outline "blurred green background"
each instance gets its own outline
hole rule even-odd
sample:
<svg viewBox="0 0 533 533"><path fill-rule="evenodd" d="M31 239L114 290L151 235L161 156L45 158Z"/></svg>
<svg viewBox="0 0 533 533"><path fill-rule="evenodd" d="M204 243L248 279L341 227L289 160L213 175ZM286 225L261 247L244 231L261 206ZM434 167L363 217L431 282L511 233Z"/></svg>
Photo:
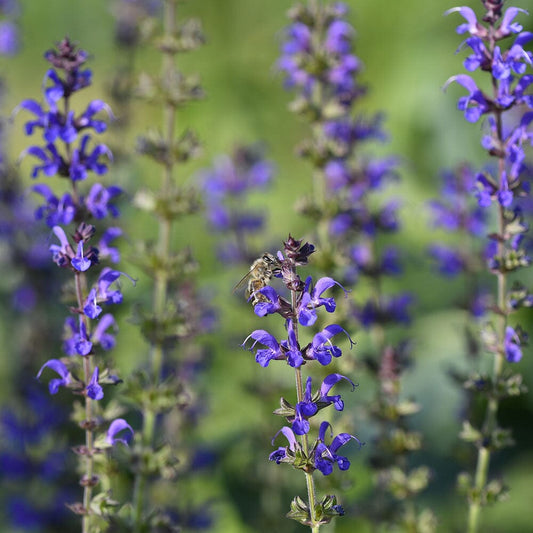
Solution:
<svg viewBox="0 0 533 533"><path fill-rule="evenodd" d="M413 291L416 299L414 321L407 333L413 340L416 363L405 381L404 396L415 397L424 409L414 420L424 436L426 449L415 462L429 463L435 475L424 498L437 512L442 532L461 531L464 504L454 491L461 396L446 373L453 367L466 368L461 327L466 318L450 307L461 295L462 283L443 280L431 271L424 249L430 241L443 237L431 229L425 202L438 195L440 170L466 160L478 165L486 160L480 145L481 125L466 123L455 107L460 88L441 89L448 77L462 71L462 55L454 53L462 40L455 32L460 16L443 17L451 2L418 0L391 2L387 0L348 1L351 21L357 31L355 51L365 66L361 79L370 89L357 108L363 115L384 111L391 142L374 150L378 154L398 154L401 159L401 182L393 187L393 195L401 197L403 227L399 243L407 254L407 275L390 288ZM282 29L287 23L286 12L292 3L286 0L192 0L179 6L180 17L199 17L208 40L204 47L179 59L185 73L199 73L207 98L191 105L179 114L178 129L193 128L203 142L203 157L177 171L181 181L193 183L200 169L209 166L216 155L230 151L238 144L264 141L268 158L275 162L277 172L271 193L252 196L251 202L268 215L268 247L291 234L299 238L313 234L308 220L295 214L294 203L311 185L310 167L296 156L293 149L307 134L307 125L286 109L292 96L282 89L282 79L275 69ZM198 281L219 309L220 329L206 340L214 355L213 364L202 385L209 411L198 433L202 441L225 443L225 456L208 482L199 480L194 489L198 499L213 498L217 518L214 531L236 533L256 531L302 531L306 529L280 517L281 524L258 529L257 520L250 512L286 513L292 493L282 493L276 488L284 482L303 494L303 477L266 462L271 437L281 425L271 412L278 404L265 402L253 393L254 382L267 383L288 397L293 377L286 367L260 368L238 344L254 329L266 327L246 305L238 305L230 290L245 272L221 264L215 257L216 240L199 214L184 222L176 238L176 245L190 245L199 263ZM13 58L0 58L0 74L7 87L2 109L5 117L23 98L40 98L40 88L47 66L42 53L66 35L90 53L94 84L82 97L108 99L109 81L124 62L124 53L114 45L113 1L56 0L52 2L28 0L20 2L21 51ZM531 532L533 454L530 450L533 401L527 396L503 405L501 425L513 427L519 446L495 458L493 473L505 470L505 481L511 486L511 499L486 512L484 532L509 533ZM151 282L128 261L132 242L156 233L155 223L124 202L121 223L128 235L122 248L125 260L120 268L140 280L135 289L124 283L125 301L114 359L122 375L127 375L147 353L143 340L128 319L128 305L147 300ZM105 183L116 182L125 189L130 199L140 186L157 187L160 169L133 154L137 135L162 124L158 108L135 102L130 123L117 140L112 129L103 141L132 154L129 160L108 173ZM353 503L345 517L323 531L369 531L357 516L357 499L370 490L370 474L365 464L368 447L359 452L352 448L346 500ZM360 384L355 393L346 395L345 415L355 419L357 436L368 442L372 439L359 406L373 394L357 376L350 376ZM18 362L10 357L11 338L7 317L0 329L4 355L0 361L0 401L9 400L10 377ZM29 143L22 133L23 117L16 117L9 127L8 148L12 162ZM134 57L136 71L159 72L160 60L155 51L141 50ZM257 489L258 480L242 485L248 466L260 462L264 491ZM359 346L365 347L365 332L349 331L359 345L343 357L357 359ZM528 382L533 366L528 348L519 367ZM21 163L21 174L29 185L30 162ZM57 354L44 354L35 364L36 370L47 359ZM318 487L325 492L331 480L320 478ZM531 316L524 312L521 318L531 326ZM512 4L526 9L526 0ZM533 24L524 14L519 21Z"/></svg>

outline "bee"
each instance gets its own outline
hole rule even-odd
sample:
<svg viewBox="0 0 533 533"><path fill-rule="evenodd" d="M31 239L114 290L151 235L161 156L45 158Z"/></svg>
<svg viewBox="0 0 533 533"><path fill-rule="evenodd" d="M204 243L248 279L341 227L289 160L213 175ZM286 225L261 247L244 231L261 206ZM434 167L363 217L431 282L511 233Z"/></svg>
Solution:
<svg viewBox="0 0 533 533"><path fill-rule="evenodd" d="M261 294L257 292L268 285L273 275L275 275L281 272L281 263L275 256L265 251L261 257L255 260L251 266L249 271L236 285L233 290L234 293L246 283L248 284L245 293L246 300L252 296L252 306L261 301L266 301L266 298Z"/></svg>

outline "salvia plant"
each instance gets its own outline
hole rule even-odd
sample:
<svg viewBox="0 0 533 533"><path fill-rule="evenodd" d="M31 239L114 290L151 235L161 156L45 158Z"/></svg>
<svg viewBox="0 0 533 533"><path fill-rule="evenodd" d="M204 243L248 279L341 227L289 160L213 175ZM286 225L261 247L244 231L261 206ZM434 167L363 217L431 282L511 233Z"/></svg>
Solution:
<svg viewBox="0 0 533 533"><path fill-rule="evenodd" d="M292 214L284 181L271 187L276 166L260 146L245 138L229 156L218 156L208 170L199 170L200 141L189 125L201 116L202 137L231 134L231 118L208 131L209 107L193 104L205 96L198 77L185 72L201 69L210 53L216 55L218 74L232 85L226 95L215 84L208 92L235 100L259 102L240 82L226 48L194 52L205 42L200 23L180 16L200 7L178 0L113 0L106 14L116 20L114 67L104 82L113 99L113 109L96 94L86 52L67 36L43 55L49 65L41 84L41 97L25 93L15 112L25 145L16 171L8 164L6 121L0 122L0 292L7 303L1 309L0 335L5 355L0 368L9 372L0 410L0 522L10 531L54 531L164 533L213 529L232 531L237 519L253 530L350 530L432 533L451 527L470 533L491 529L485 507L509 496L499 471L514 444L504 410L526 392L525 355L533 301L526 269L531 264L529 231L531 167L526 158L533 141L533 33L522 28L527 12L498 0L481 0L480 13L465 5L447 10L449 17L459 16L465 71L450 77L444 87L460 94L457 107L471 127L481 127L482 167L470 161L444 172L438 198L428 203L437 241L427 249L433 270L455 282L450 292L459 307L448 314L464 328L464 356L451 374L461 387L461 428L453 451L460 460L444 467L459 471L458 495L450 491L437 452L414 426L425 401L414 402L406 385L414 351L425 337L424 356L434 361L439 342L447 349L458 339L430 338L421 321L409 328L417 295L404 291L408 237L430 237L421 229L401 233L400 208L418 199L399 200L393 187L402 173L399 156L374 157L388 138L381 113L360 112L367 89L361 82L362 63L354 51L355 32L347 4L333 0L302 0L291 8L275 69L293 98L289 106L306 131L296 153L308 166L309 177L286 175L303 191ZM21 10L16 0L0 0L0 56L14 56L22 44L17 23ZM282 216L305 218L305 238L288 237L277 252L277 238L267 229L268 205L276 199ZM239 284L246 293L239 310L221 272L226 265L246 262L251 267ZM213 0L214 36L249 14L230 12L239 2ZM228 319L245 310L254 327L223 330L206 300L216 297ZM138 138L136 149L149 163L132 156L128 141L135 125L147 118L161 123ZM416 396L427 400L446 378L432 368ZM257 405L272 404L274 417L253 417L241 379ZM256 378L256 373L285 375L295 389L278 393L278 384ZM122 285L139 287L129 312L123 307ZM234 360L240 344L242 357L254 357L258 366L241 365ZM120 215L126 189L132 190L125 223ZM465 514L449 513L440 501L463 505ZM115 370L113 358L129 362L129 376ZM452 399L440 406L453 430ZM355 409L343 394L360 385ZM122 244L126 229L131 245L126 268ZM204 249L204 230L206 219L213 250ZM421 506L426 486L434 511ZM216 257L216 263L199 265L197 258ZM496 530L520 533L511 522ZM431 305L442 310L446 298L435 298ZM423 267L413 263L414 286ZM140 62L151 69L135 78ZM440 316L427 319L440 329ZM137 168L158 168L142 176ZM116 170L123 154L129 163ZM422 452L433 469L421 464ZM280 400L271 403L273 387ZM276 121L277 136L285 124ZM130 315L126 332L122 316Z"/></svg>
<svg viewBox="0 0 533 533"><path fill-rule="evenodd" d="M459 13L466 21L457 27L457 33L467 35L463 46L470 51L463 64L467 72L482 71L476 81L470 74L458 74L448 79L446 86L456 82L468 92L458 100L458 108L470 124L485 118L485 130L481 143L494 162L491 169L477 173L472 193L480 206L488 212L490 223L486 243L486 268L494 277L491 315L480 330L483 349L492 359L492 371L472 374L464 383L465 388L485 398L485 412L482 420L470 420L464 422L461 438L473 444L477 451L477 461L474 474L460 474L459 485L467 497L468 507L467 532L472 533L481 529L481 510L485 505L502 499L507 493L501 480L490 477L490 461L496 452L512 445L511 431L500 427L498 417L501 402L505 399L523 393L525 389L522 376L513 368L521 362L526 335L513 316L520 308L532 306L533 298L520 281L516 273L531 263L526 247L526 234L529 226L525 223L521 198L529 194L531 171L525 163L524 147L533 142L530 125L533 119L533 97L527 92L533 81L533 75L527 73L533 63L533 54L524 48L533 38L515 19L525 11L514 6L503 10L503 0L482 0L484 11L479 20L474 11L466 6L451 9L446 13Z"/></svg>
<svg viewBox="0 0 533 533"><path fill-rule="evenodd" d="M84 403L75 400L73 417L85 434L85 442L72 447L79 458L80 484L83 490L82 501L67 501L68 508L81 516L83 532L101 530L109 512L117 503L103 487L110 485L97 472L98 465L104 461L105 450L120 442L125 444L134 431L124 419L115 417L116 410L111 402L101 408L105 385L115 385L121 381L107 365L109 351L114 348L117 325L109 307L122 303L122 294L117 282L123 273L108 266L99 266L106 259L116 263L120 258L118 250L110 244L122 231L117 227L110 227L100 232L89 222L119 215L113 199L122 191L118 186L95 183L87 190L83 190L91 174L102 175L108 171L106 160L112 155L104 144L94 144L93 137L106 131L106 122L100 117L103 111L112 116L109 107L101 100L92 100L83 111L78 113L73 108L72 96L92 83L92 71L84 67L88 54L65 38L43 56L51 65L44 78L42 103L32 99L23 100L17 109L29 112L33 117L25 123L25 134L38 136L39 140L24 151L23 157L32 156L38 162L32 167L31 176L35 179L45 176L59 190L68 190L56 195L52 186L42 181L31 188L45 201L35 211L36 218L45 222L51 229L55 242L49 246L52 260L60 268L72 275L71 282L65 285L64 298L71 312L64 324L62 354L46 360L36 376L47 380L50 394L56 394L63 386ZM89 244L96 237L100 237L97 246ZM61 179L67 184L63 188L57 184Z"/></svg>
<svg viewBox="0 0 533 533"><path fill-rule="evenodd" d="M428 510L418 518L409 504L399 513L397 504L410 499L427 486L429 475L427 466L408 470L406 457L421 447L421 435L408 429L407 418L420 410L418 405L401 397L401 378L409 363L409 347L406 341L393 346L386 333L391 326L409 324L412 296L408 293L388 294L384 287L387 278L402 274L401 253L397 247L383 244L384 237L394 235L399 231L398 199L385 197L383 193L387 182L397 179L397 157L372 158L363 150L368 141L385 141L387 137L382 125L383 116L379 114L369 117L355 113L355 107L367 89L357 79L362 67L360 60L353 52L354 27L347 21L348 7L340 2L328 4L311 1L307 5L299 4L288 13L292 23L286 30L278 66L285 76L285 85L298 94L291 104L292 109L310 123L311 137L300 145L299 154L310 162L313 168L313 196L302 199L297 208L316 222L318 241L323 250L317 263L326 270L333 268L343 282L356 283L362 295L369 295L364 302L351 300L350 307L344 307L344 320L357 322L371 334L373 347L363 360L376 385L376 398L369 407L369 414L378 428L370 459L372 467L377 471L376 481L380 496L371 498L365 509L373 521L402 523L405 527L416 527L417 522L428 524L435 522Z"/></svg>
<svg viewBox="0 0 533 533"><path fill-rule="evenodd" d="M324 476L331 475L336 464L342 472L349 469L351 463L339 450L352 439L362 446L358 438L348 433L340 433L334 437L331 423L323 420L317 429L313 418L321 410L333 404L337 411L343 411L344 403L339 395L330 395L331 389L340 382L347 381L354 390L355 384L349 378L337 373L329 374L315 390L311 375L304 379L302 368L314 360L324 367L343 354L341 349L332 343L332 338L342 333L347 336L350 346L354 344L347 332L338 324L330 324L312 336L306 345L302 338L304 329L313 326L317 320L317 309L321 307L332 314L337 306L333 297L323 297L323 293L339 283L328 277L321 278L314 283L310 276L303 282L297 272L297 267L306 265L310 256L314 251L314 246L288 236L283 252L278 252L277 256L267 256L263 258L264 264L254 266L262 271L251 271L251 298L256 316L263 317L277 313L285 320L286 339L280 340L264 329L256 329L242 343L255 353L255 360L263 367L268 367L271 361L283 361L294 370L296 386L296 401L291 402L281 397L281 406L274 413L285 418L290 425L283 426L272 439L273 445L280 433L288 443L271 453L269 459L279 464L286 463L304 472L307 489L307 501L299 495L293 499L288 517L310 527L311 531L319 531L321 525L330 522L333 517L345 514L335 495L327 495L318 499L314 474L317 470ZM267 285L265 277L267 273L281 278L291 297L284 298L271 286ZM316 437L311 437L312 425Z"/></svg>
<svg viewBox="0 0 533 533"><path fill-rule="evenodd" d="M141 359L146 362L128 378L124 396L125 403L142 416L142 424L136 446L131 449L129 460L134 480L131 506L116 521L116 527L122 527L124 531L175 531L193 522L209 527L210 517L206 506L199 517L191 513L195 495L184 496L178 501L169 494L165 499L156 496L161 487L179 481L180 487L186 493L183 483L188 469L197 468L202 461L184 446L191 426L201 412L200 397L193 392L194 381L205 364L205 354L195 337L209 330L213 324L213 317L195 286L193 275L197 268L191 249L175 247L174 240L179 234L181 221L199 210L200 204L198 191L176 175L183 164L198 155L200 146L196 135L187 127L180 136L176 135L177 111L188 103L204 96L196 76L183 74L176 65L179 55L193 50L202 45L204 38L198 21L192 19L178 25L177 0L165 0L161 5L163 11L147 12L141 23L151 28L151 32L144 35L144 40L161 54L160 75L142 72L135 88L135 95L157 109L162 116L162 126L139 137L136 151L161 167L159 186L139 190L133 200L135 206L148 216L157 234L156 241L138 241L134 261L152 283L151 290L151 303L137 306L134 319L147 343L149 354ZM166 434L165 427L176 427L176 433Z"/></svg>

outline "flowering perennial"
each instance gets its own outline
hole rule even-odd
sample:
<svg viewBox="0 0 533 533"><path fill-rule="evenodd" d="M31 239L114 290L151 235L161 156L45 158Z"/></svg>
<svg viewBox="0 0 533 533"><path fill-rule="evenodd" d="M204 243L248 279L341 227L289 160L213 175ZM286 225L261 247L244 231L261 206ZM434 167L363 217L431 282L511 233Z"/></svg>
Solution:
<svg viewBox="0 0 533 533"><path fill-rule="evenodd" d="M485 349L494 359L492 376L470 377L464 386L484 395L487 402L485 417L483 422L466 422L461 437L477 446L478 458L475 476L461 475L461 486L467 494L469 506L468 531L472 533L479 530L481 508L486 502L500 499L505 494L501 483L488 481L490 459L493 452L511 444L508 432L498 427L497 417L500 399L522 393L521 376L513 375L511 368L503 370L505 361L514 365L520 362L526 337L519 325L511 325L510 317L518 308L531 305L531 296L517 280L511 288L508 281L509 275L532 263L523 239L529 227L523 220L523 203L530 190L531 170L525 163L525 146L533 144L533 133L530 126L533 119L533 98L529 89L533 82L533 75L528 73L533 65L533 53L524 47L533 40L533 33L525 31L517 19L525 14L524 10L514 7L503 10L503 0L483 0L484 13L480 21L470 7L464 6L451 9L446 14L457 13L466 20L457 27L457 34L468 34L463 44L470 52L462 64L468 73L479 70L486 75L485 82L481 76L477 82L468 74L453 75L446 83L446 87L455 82L466 90L467 94L459 98L457 106L469 123L485 119L485 134L481 141L482 146L495 161L493 167L478 173L471 191L481 209L489 211L496 221L489 235L485 253L487 268L495 277L496 295L491 308L495 310L494 316L483 328L482 339ZM479 387L480 382L486 382L486 387ZM479 423L481 430L474 427Z"/></svg>

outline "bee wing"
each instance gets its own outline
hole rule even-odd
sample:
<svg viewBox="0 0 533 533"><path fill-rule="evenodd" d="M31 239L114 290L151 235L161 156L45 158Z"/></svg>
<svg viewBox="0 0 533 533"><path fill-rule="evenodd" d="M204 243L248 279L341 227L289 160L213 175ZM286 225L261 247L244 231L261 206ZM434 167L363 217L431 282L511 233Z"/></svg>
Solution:
<svg viewBox="0 0 533 533"><path fill-rule="evenodd" d="M237 284L233 287L232 292L236 292L237 291L244 286L249 279L252 273L251 269Z"/></svg>

